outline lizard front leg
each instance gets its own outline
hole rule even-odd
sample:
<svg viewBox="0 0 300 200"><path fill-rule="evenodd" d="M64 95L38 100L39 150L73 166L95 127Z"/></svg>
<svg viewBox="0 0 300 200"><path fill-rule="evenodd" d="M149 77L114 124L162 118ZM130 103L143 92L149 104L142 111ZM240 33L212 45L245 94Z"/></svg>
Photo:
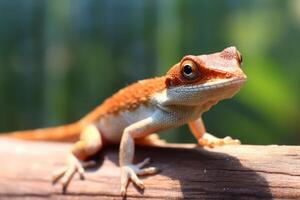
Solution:
<svg viewBox="0 0 300 200"><path fill-rule="evenodd" d="M155 131L156 127L155 120L151 117L145 119L131 125L124 129L120 145L119 160L121 171L121 195L124 196L126 195L126 191L129 180L132 180L139 188L144 189L144 183L139 179L137 175L148 175L157 173L158 169L154 167L142 168L150 162L150 158L146 158L143 162L137 164L133 164L134 152L135 148L134 139L146 136L150 134Z"/></svg>
<svg viewBox="0 0 300 200"><path fill-rule="evenodd" d="M189 122L188 124L190 129L194 136L197 140L199 145L203 146L207 146L212 148L218 146L226 145L231 144L240 144L240 141L237 139L233 139L229 136L228 136L224 138L220 138L216 137L209 133L207 133L202 119L200 116L197 120Z"/></svg>
<svg viewBox="0 0 300 200"><path fill-rule="evenodd" d="M90 162L83 162L89 157L99 152L102 146L101 134L98 129L95 125L91 124L86 127L83 131L80 136L80 140L74 144L67 158L66 166L59 169L54 172L52 179L53 183L60 181L62 185L63 192L65 192L71 180L76 172L79 173L81 179L84 179L84 167L92 163Z"/></svg>

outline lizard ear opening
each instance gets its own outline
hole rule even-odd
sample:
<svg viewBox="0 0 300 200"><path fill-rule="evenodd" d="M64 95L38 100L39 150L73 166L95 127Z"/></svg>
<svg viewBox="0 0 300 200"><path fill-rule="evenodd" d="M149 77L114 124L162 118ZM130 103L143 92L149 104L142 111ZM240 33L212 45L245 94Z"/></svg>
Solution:
<svg viewBox="0 0 300 200"><path fill-rule="evenodd" d="M174 77L167 77L165 81L166 86L169 87L173 87L178 85L179 83L180 85L180 80L178 78Z"/></svg>
<svg viewBox="0 0 300 200"><path fill-rule="evenodd" d="M168 88L171 87L175 85L173 79L175 78L168 77L167 79L166 77L165 83Z"/></svg>
<svg viewBox="0 0 300 200"><path fill-rule="evenodd" d="M172 81L171 78L166 78L165 83L167 87L170 87L172 85Z"/></svg>

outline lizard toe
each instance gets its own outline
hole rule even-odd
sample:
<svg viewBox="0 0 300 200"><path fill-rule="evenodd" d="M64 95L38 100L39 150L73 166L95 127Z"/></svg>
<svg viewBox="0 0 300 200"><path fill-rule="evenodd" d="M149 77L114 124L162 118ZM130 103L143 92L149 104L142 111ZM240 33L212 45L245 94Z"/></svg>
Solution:
<svg viewBox="0 0 300 200"><path fill-rule="evenodd" d="M236 139L232 139L232 138L228 136L224 138L209 138L211 139L201 138L199 139L198 142L201 146L212 148L220 146L229 145L237 145L241 144L240 140Z"/></svg>
<svg viewBox="0 0 300 200"><path fill-rule="evenodd" d="M144 182L139 179L138 175L142 176L143 175L150 175L155 174L159 172L159 169L155 167L151 167L143 168L144 167L150 163L150 158L146 158L146 159L136 165L132 164L125 165L121 167L121 195L124 196L126 195L126 189L130 180L139 188L142 189L146 188L145 187Z"/></svg>
<svg viewBox="0 0 300 200"><path fill-rule="evenodd" d="M70 154L67 160L67 165L53 172L52 176L52 180L53 184L54 184L59 181L60 181L62 188L62 192L65 193L69 184L71 181L76 172L77 173L78 173L81 180L84 180L84 173L85 171L81 162L72 154Z"/></svg>
<svg viewBox="0 0 300 200"><path fill-rule="evenodd" d="M160 170L158 168L154 167L147 167L149 168L140 169L137 173L137 174L142 176L143 175L150 175L158 173Z"/></svg>

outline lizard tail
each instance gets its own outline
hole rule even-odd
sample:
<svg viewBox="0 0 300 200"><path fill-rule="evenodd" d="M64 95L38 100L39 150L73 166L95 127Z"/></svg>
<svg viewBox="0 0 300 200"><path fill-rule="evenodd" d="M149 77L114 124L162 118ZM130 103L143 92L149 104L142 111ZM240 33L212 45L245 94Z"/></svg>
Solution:
<svg viewBox="0 0 300 200"><path fill-rule="evenodd" d="M82 125L79 122L71 124L50 128L37 129L35 130L20 131L5 133L0 135L2 137L14 138L24 140L48 141L69 142L73 142L79 139L80 134L82 129Z"/></svg>

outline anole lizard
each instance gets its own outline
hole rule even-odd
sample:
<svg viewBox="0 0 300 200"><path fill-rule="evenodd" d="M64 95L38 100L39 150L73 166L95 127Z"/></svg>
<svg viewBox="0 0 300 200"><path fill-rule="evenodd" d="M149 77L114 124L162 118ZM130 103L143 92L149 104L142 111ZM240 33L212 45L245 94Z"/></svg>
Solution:
<svg viewBox="0 0 300 200"><path fill-rule="evenodd" d="M230 137L218 138L206 132L201 116L206 111L221 100L230 98L237 93L246 80L246 76L240 68L242 57L235 47L229 47L220 52L211 54L198 56L190 55L183 57L181 61L172 67L165 76L139 81L122 89L106 100L99 106L76 123L59 127L9 133L5 136L22 139L35 140L68 141L78 140L71 149L68 155L66 166L53 173L53 181L60 180L64 191L77 171L82 178L84 174L83 164L90 157L94 155L107 145L120 143L119 158L121 173L121 195L125 196L128 183L131 179L139 188L144 188L143 182L139 179L138 175L148 175L157 173L158 169L154 167L143 167L150 162L148 158L137 164L133 164L135 143L139 142L145 144L158 144L162 142L158 137L147 137L151 134L185 124L188 124L199 145L212 147L227 144L240 144L239 140L235 140Z"/></svg>

